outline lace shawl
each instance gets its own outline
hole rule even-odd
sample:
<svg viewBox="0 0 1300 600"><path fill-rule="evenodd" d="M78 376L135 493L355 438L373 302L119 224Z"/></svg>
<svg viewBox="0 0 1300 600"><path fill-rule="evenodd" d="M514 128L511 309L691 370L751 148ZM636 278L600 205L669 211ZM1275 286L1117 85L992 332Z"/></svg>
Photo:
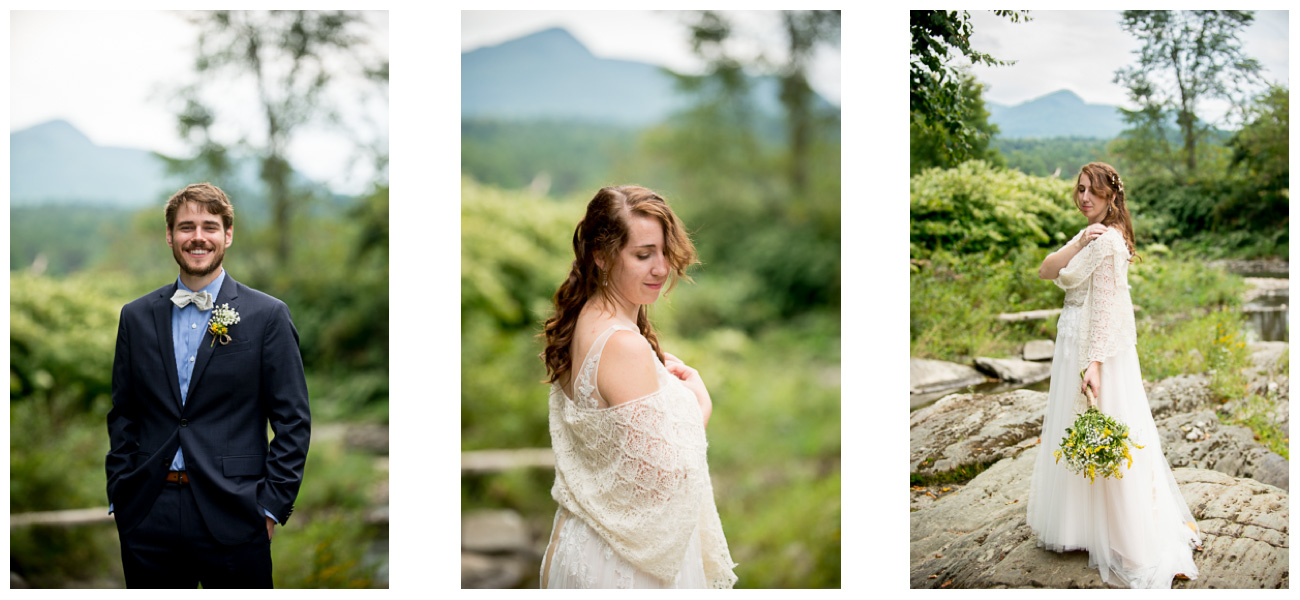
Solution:
<svg viewBox="0 0 1300 600"><path fill-rule="evenodd" d="M568 398L557 383L550 392L549 424L557 471L551 495L564 508L585 521L617 553L634 566L663 581L675 581L693 531L699 526L705 575L713 588L731 588L737 580L716 507L706 459L707 446L702 417L695 395L657 363L659 390L649 396L607 408L584 407ZM574 384L577 401L594 392L595 361L587 360L579 371Z"/></svg>
<svg viewBox="0 0 1300 600"><path fill-rule="evenodd" d="M1054 281L1060 287L1066 291L1065 307L1081 306L1083 318L1079 319L1077 334L1079 370L1085 369L1091 361L1104 362L1122 349L1136 344L1135 323L1127 277L1130 256L1123 236L1118 229L1110 228L1075 255ZM1075 242L1083 231L1070 241Z"/></svg>

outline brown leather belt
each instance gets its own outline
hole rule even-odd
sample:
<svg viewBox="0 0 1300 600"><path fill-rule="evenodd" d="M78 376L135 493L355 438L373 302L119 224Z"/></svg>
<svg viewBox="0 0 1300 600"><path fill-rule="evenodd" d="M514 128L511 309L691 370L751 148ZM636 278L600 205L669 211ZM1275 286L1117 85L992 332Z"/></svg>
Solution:
<svg viewBox="0 0 1300 600"><path fill-rule="evenodd" d="M182 485L188 485L190 482L188 475L185 471L169 471L166 477L166 482L171 483L176 483Z"/></svg>

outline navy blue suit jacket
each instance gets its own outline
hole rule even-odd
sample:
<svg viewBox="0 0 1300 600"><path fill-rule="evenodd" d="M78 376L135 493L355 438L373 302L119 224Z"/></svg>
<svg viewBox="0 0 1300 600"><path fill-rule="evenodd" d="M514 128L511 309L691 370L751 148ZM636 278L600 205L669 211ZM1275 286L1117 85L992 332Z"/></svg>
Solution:
<svg viewBox="0 0 1300 600"><path fill-rule="evenodd" d="M113 504L119 532L128 533L144 519L163 487L167 471L179 445L182 449L195 500L207 529L222 544L238 544L266 534L264 506L282 525L289 519L301 482L310 438L310 410L297 333L284 302L236 282L228 274L214 303L227 304L240 315L239 323L229 328L230 344L210 346L213 335L205 332L195 363L185 404L181 404L171 329L172 296L178 285L172 283L125 305L121 311L112 376L112 407L107 416L111 447L106 459L108 499ZM268 444L267 423L275 434Z"/></svg>

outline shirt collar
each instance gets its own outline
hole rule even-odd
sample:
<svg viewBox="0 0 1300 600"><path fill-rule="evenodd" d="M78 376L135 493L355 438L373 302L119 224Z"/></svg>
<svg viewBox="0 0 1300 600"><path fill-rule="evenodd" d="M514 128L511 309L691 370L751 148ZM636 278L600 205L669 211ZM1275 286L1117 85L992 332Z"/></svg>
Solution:
<svg viewBox="0 0 1300 600"><path fill-rule="evenodd" d="M226 275L223 267L220 273L210 284L199 290L211 294L214 300L218 297L219 293ZM185 286L178 274L177 282L178 288L191 292L196 292L192 290Z"/></svg>

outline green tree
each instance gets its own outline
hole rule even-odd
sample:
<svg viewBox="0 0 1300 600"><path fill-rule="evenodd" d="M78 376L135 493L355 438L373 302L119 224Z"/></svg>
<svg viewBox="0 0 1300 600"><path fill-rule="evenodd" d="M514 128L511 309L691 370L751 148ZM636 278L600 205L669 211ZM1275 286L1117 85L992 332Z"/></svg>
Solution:
<svg viewBox="0 0 1300 600"><path fill-rule="evenodd" d="M342 11L276 11L213 11L194 14L191 19L200 32L194 66L200 80L179 90L182 107L177 116L181 134L197 151L195 158L170 162L174 171L190 171L224 179L236 169L229 144L212 135L219 117L210 99L224 83L252 81L256 92L256 106L248 113L261 115L260 132L243 132L238 148L257 157L260 177L269 195L276 240L275 258L282 271L288 266L292 243L292 214L306 196L294 188L286 152L296 132L308 123L336 123L341 120L330 94L331 85L350 74L376 83L379 89L386 89L389 63L385 57L364 51L363 20L357 13ZM380 172L386 167L386 151L370 147Z"/></svg>
<svg viewBox="0 0 1300 600"><path fill-rule="evenodd" d="M818 122L826 120L817 113L814 102L816 95L808 83L807 74L815 50L822 45L838 46L840 38L840 10L815 10L811 11L779 11L788 59L777 63L768 58L760 58L752 64L761 70L775 73L780 83L780 100L785 111L785 125L788 150L787 163L787 176L793 189L799 193L808 189L809 163L818 132L824 129ZM708 63L709 77L715 78L731 94L744 94L748 88L743 63L727 52L726 43L734 35L734 28L723 14L713 11L700 11L695 22L690 25L694 52Z"/></svg>
<svg viewBox="0 0 1300 600"><path fill-rule="evenodd" d="M970 107L967 94L963 90L963 77L953 59L960 55L969 60L971 64L1010 65L1015 61L1002 61L974 49L969 45L973 30L968 12L913 10L910 16L911 45L910 56L910 110L913 123L922 122L922 126L940 129L948 133L943 147L953 165L975 157L974 148L982 139L985 145L990 134L968 126L966 112ZM995 14L1017 23L1022 18L1028 21L1027 11L995 10Z"/></svg>
<svg viewBox="0 0 1300 600"><path fill-rule="evenodd" d="M983 160L995 166L1000 166L1005 162L997 149L990 147L990 143L998 131L998 127L989 122L989 114L982 97L983 85L977 82L973 75L967 71L960 74L960 96L958 100L961 106L963 128L971 134L966 140L969 158ZM948 129L924 117L914 114L910 126L910 174L915 175L930 167L951 168L960 163L953 160L954 154L949 150L959 142Z"/></svg>
<svg viewBox="0 0 1300 600"><path fill-rule="evenodd" d="M1251 119L1241 130L1235 133L1228 145L1233 151L1232 167L1239 170L1250 178L1262 179L1276 184L1283 189L1289 186L1289 91L1286 87L1272 86L1265 93L1261 94L1249 111Z"/></svg>
<svg viewBox="0 0 1300 600"><path fill-rule="evenodd" d="M1245 87L1259 81L1260 64L1243 53L1238 35L1254 18L1250 11L1123 11L1122 28L1142 41L1143 47L1136 51L1138 63L1118 70L1113 81L1128 87L1130 98L1141 107L1135 111L1124 110L1124 119L1132 127L1124 134L1131 142L1124 150L1129 157L1139 157L1147 153L1182 181L1195 177L1198 169L1198 145L1211 129L1197 115L1198 104L1207 99L1222 98L1242 109L1247 98ZM1166 133L1166 122L1171 118L1176 126L1180 148L1176 150L1170 146L1171 137Z"/></svg>
<svg viewBox="0 0 1300 600"><path fill-rule="evenodd" d="M1233 187L1236 192L1229 200L1218 205L1215 210L1216 220L1229 227L1246 227L1253 229L1286 228L1289 198L1289 89L1274 85L1260 96L1248 112L1250 120L1242 129L1234 134L1228 144L1233 153L1229 171L1236 181Z"/></svg>

